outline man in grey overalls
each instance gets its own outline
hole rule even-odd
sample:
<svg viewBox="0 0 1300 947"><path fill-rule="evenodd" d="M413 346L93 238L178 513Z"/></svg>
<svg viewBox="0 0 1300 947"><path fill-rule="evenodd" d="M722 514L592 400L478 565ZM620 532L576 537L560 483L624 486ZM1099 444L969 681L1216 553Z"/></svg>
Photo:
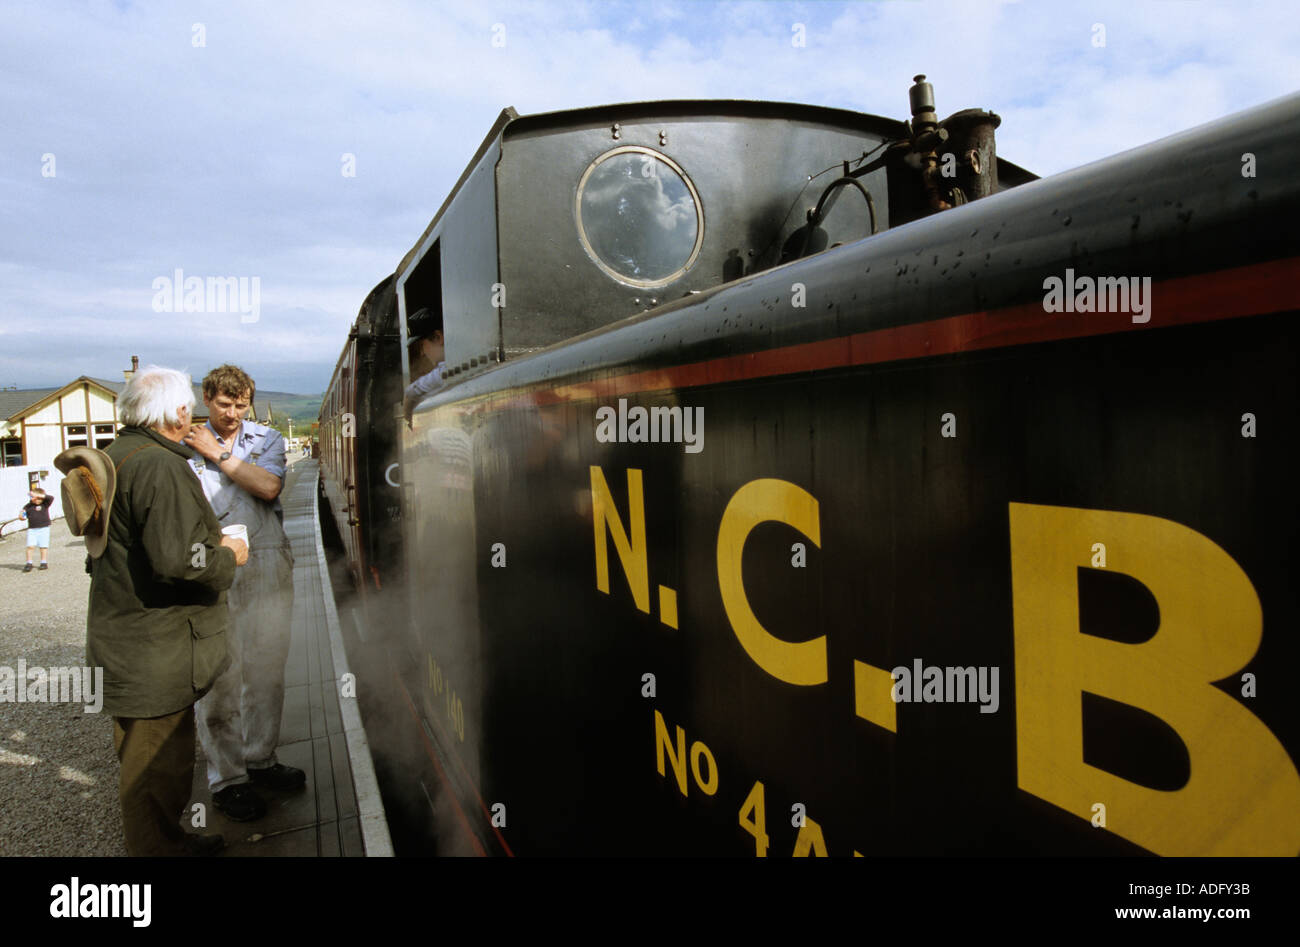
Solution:
<svg viewBox="0 0 1300 947"><path fill-rule="evenodd" d="M196 706L197 731L208 762L208 779L215 806L233 821L249 821L265 815L266 803L253 787L281 790L301 789L305 782L304 771L277 762L276 755L284 697L284 673L289 648L293 598L292 553L283 525L279 497L285 471L284 437L271 427L244 420L254 396L254 380L236 366L222 365L204 377L202 388L209 415L208 425L193 427L185 442L197 452L191 463L222 527L244 524L248 531L249 559L228 592L230 667Z"/></svg>

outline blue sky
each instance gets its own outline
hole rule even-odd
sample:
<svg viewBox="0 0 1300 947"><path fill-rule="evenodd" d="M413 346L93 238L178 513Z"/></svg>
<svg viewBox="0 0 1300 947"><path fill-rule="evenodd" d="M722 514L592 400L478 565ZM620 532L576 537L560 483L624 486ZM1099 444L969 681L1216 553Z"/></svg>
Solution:
<svg viewBox="0 0 1300 947"><path fill-rule="evenodd" d="M0 387L61 384L81 374L119 378L131 355L198 374L225 360L244 366L264 390L322 391L365 293L391 271L427 225L501 108L511 104L522 113L658 98L750 98L807 102L905 118L910 77L924 71L935 86L939 114L980 106L1000 113L999 154L1045 176L1300 90L1300 21L1294 1L1132 0L1120 3L981 0L778 3L475 2L309 3L72 3L0 3ZM232 313L156 312L154 279L185 275L258 277L260 296L256 322ZM355 177L341 174L343 154L355 155ZM803 24L806 46L793 45L795 24ZM1100 23L1106 45L1093 44Z"/></svg>

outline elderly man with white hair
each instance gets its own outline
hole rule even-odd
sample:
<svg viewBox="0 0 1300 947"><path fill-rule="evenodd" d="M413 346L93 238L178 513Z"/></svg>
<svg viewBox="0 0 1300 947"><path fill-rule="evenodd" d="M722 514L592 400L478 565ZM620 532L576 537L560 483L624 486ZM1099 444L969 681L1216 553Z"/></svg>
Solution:
<svg viewBox="0 0 1300 947"><path fill-rule="evenodd" d="M190 797L194 763L195 729L194 706L228 665L226 591L234 582L236 567L247 561L247 544L224 536L188 461L192 451L181 442L190 431L194 399L189 377L177 371L150 365L134 375L118 398L119 417L126 423L106 450L115 470L115 489L109 480L104 512L106 539L102 554L93 559L87 626L88 664L104 667L104 709L114 716L114 741L121 767L119 791L127 850L130 855L211 854L224 844L219 836L198 836L183 831L179 822Z"/></svg>

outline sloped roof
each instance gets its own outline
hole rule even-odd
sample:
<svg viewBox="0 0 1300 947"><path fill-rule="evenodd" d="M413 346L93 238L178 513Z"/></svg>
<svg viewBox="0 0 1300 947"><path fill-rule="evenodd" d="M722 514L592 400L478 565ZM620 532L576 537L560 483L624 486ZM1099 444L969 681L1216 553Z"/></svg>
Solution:
<svg viewBox="0 0 1300 947"><path fill-rule="evenodd" d="M107 388L116 394L120 387L114 388L111 383L85 376L80 376L65 385L54 387L0 391L0 420L7 421L26 412L35 406L49 399L56 394L73 388L79 384L88 381L95 385Z"/></svg>
<svg viewBox="0 0 1300 947"><path fill-rule="evenodd" d="M37 389L0 390L0 420L7 420L15 415L22 413L25 409L33 405L60 390L60 388L41 388Z"/></svg>
<svg viewBox="0 0 1300 947"><path fill-rule="evenodd" d="M86 380L113 392L116 395L120 394L126 384L124 380L112 380L88 376L80 376L64 386L13 390L0 390L0 421L6 421L25 412L29 408L57 393ZM206 418L207 414L204 404L201 384L196 383L191 385L195 400L195 417ZM266 418L269 407L267 401L256 397L252 417L260 420Z"/></svg>

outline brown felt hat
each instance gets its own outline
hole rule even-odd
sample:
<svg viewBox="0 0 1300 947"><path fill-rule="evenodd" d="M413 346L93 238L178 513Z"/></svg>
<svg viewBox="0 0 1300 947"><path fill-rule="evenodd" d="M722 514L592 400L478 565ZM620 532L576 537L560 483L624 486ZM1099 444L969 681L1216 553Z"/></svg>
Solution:
<svg viewBox="0 0 1300 947"><path fill-rule="evenodd" d="M107 545L107 531L115 489L116 473L113 463L105 452L89 447L74 447L61 452L54 460L54 464L65 476L61 483L62 509L72 535L85 537L87 552L96 559L102 555Z"/></svg>

